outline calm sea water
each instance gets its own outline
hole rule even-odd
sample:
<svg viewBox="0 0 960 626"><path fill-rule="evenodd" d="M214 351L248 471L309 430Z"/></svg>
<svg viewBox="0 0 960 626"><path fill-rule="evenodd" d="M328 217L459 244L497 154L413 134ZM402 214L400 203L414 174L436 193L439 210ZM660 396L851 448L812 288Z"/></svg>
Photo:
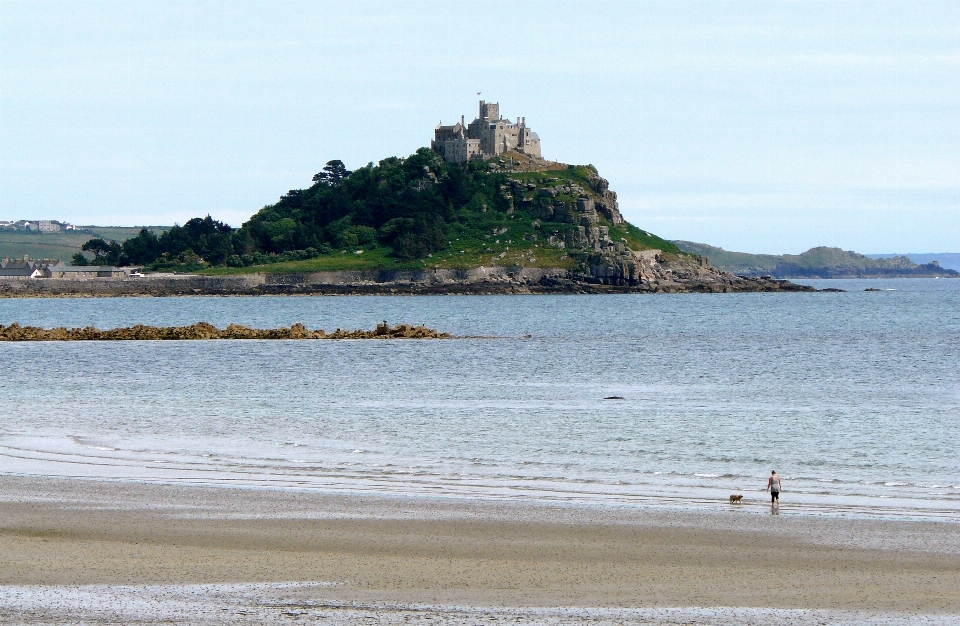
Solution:
<svg viewBox="0 0 960 626"><path fill-rule="evenodd" d="M764 503L766 478L773 468L784 477L783 511L957 519L960 508L960 280L875 280L808 282L849 289L848 293L587 296L174 298L0 300L0 323L111 328L136 324L177 325L202 321L272 327L301 322L312 328L372 328L378 321L421 323L461 335L491 335L495 338L436 341L281 341L0 343L0 474L49 475L188 483L692 507L715 506L731 492L745 493L747 503Z"/></svg>

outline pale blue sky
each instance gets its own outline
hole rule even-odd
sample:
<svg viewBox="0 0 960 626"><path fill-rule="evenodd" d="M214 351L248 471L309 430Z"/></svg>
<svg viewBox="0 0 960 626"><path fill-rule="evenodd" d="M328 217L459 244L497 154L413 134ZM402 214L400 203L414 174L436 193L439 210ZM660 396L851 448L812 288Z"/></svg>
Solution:
<svg viewBox="0 0 960 626"><path fill-rule="evenodd" d="M207 214L236 225L289 189L307 186L326 161L339 157L351 168L427 145L436 122L476 116L477 94L500 103L504 117L524 116L541 137L545 157L569 163L594 163L617 191L627 219L666 238L693 240L750 252L795 253L820 244L865 252L960 251L960 2L422 2L106 2L1 2L0 7L0 218L57 218L78 223L130 225L172 223Z"/></svg>

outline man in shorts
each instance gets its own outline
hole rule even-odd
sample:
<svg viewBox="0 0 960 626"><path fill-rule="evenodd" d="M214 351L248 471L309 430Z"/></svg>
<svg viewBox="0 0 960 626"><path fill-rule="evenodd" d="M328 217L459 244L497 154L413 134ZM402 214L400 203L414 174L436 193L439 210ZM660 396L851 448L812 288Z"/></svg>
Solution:
<svg viewBox="0 0 960 626"><path fill-rule="evenodd" d="M771 492L771 506L779 507L779 493L781 490L781 483L780 478L774 470L768 480L768 484L766 490Z"/></svg>

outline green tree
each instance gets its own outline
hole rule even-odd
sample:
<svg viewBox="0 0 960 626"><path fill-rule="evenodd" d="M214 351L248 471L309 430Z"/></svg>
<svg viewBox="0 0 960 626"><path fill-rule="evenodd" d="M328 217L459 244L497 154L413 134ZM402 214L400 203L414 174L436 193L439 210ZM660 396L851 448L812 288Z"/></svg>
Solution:
<svg viewBox="0 0 960 626"><path fill-rule="evenodd" d="M152 232L143 227L136 237L125 240L122 245L123 254L131 264L142 265L152 263L158 259L161 255L160 243L159 238Z"/></svg>
<svg viewBox="0 0 960 626"><path fill-rule="evenodd" d="M274 203L264 206L237 230L210 217L194 218L157 236L145 230L123 244L118 262L181 264L189 256L196 263L245 265L258 264L280 259L310 258L336 249L379 244L390 248L396 257L404 260L421 259L448 246L447 235L455 224L472 230L479 221L497 223L504 218L510 203L502 191L509 182L504 174L491 172L487 163L476 161L461 165L447 163L431 149L423 148L406 158L390 157L349 172L340 160L329 161L307 189L291 189ZM91 243L97 264L104 262L115 253L108 242Z"/></svg>
<svg viewBox="0 0 960 626"><path fill-rule="evenodd" d="M121 265L122 246L117 242L112 240L108 242L101 238L95 238L89 240L81 246L81 251L89 251L95 255L91 265Z"/></svg>
<svg viewBox="0 0 960 626"><path fill-rule="evenodd" d="M351 173L346 168L342 161L338 160L330 160L325 166L322 172L316 174L312 179L314 183L324 183L334 187L339 186Z"/></svg>
<svg viewBox="0 0 960 626"><path fill-rule="evenodd" d="M178 258L188 250L195 256L205 261L215 264L222 264L233 252L232 227L207 215L205 218L194 218L188 221L182 226L176 225L158 237L159 253L168 258Z"/></svg>

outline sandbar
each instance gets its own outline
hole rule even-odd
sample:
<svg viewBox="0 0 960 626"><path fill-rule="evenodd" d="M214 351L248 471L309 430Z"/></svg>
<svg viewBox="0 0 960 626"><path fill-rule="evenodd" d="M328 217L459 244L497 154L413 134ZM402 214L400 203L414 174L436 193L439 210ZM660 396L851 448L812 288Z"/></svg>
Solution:
<svg viewBox="0 0 960 626"><path fill-rule="evenodd" d="M953 522L875 520L805 515L785 504L778 515L718 503L716 513L665 508L568 504L196 486L0 476L0 589L56 586L74 589L87 585L205 585L311 583L298 591L304 602L323 602L323 606L400 605L467 607L573 607L617 609L663 607L736 607L757 609L858 611L866 614L933 615L954 621L960 614L960 525Z"/></svg>

